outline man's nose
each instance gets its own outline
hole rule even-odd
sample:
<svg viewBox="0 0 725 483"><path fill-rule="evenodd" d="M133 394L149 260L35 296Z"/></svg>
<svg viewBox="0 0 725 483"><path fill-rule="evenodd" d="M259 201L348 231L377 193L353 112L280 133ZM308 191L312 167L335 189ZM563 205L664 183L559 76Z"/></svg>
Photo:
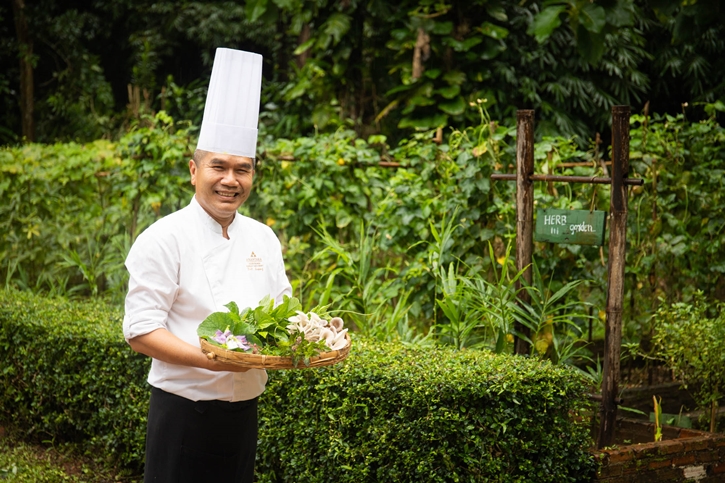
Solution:
<svg viewBox="0 0 725 483"><path fill-rule="evenodd" d="M235 187L238 183L238 182L235 176L234 170L225 170L223 177L221 181L223 184L230 185L235 185Z"/></svg>

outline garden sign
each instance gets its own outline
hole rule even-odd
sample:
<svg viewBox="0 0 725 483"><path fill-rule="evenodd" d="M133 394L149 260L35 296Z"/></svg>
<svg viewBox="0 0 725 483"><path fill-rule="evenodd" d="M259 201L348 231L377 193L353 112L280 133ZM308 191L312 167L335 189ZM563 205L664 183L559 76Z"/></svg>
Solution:
<svg viewBox="0 0 725 483"><path fill-rule="evenodd" d="M603 246L604 240L606 220L606 211L543 209L539 209L537 213L534 236L536 241L571 244Z"/></svg>

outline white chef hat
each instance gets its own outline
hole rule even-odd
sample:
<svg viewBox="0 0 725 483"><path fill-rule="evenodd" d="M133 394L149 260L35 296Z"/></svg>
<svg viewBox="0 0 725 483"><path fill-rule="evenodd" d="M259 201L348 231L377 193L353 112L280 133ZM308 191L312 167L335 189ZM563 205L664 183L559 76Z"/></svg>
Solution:
<svg viewBox="0 0 725 483"><path fill-rule="evenodd" d="M262 56L254 53L224 48L217 48L208 91L197 149L212 152L244 156L252 158L256 156L257 131L261 89L262 65Z"/></svg>

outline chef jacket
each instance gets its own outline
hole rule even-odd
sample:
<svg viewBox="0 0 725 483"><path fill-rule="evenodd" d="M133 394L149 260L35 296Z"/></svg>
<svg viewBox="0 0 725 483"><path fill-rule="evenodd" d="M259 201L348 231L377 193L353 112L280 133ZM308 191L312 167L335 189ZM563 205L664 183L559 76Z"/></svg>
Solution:
<svg viewBox="0 0 725 483"><path fill-rule="evenodd" d="M188 206L155 222L138 237L127 256L126 265L130 276L122 331L126 340L163 328L188 343L200 346L196 328L210 313L228 310L223 306L234 300L240 308L256 307L267 294L280 303L285 295L291 295L291 287L286 275L279 240L268 226L237 213L227 232L229 239L222 237L222 228L193 198ZM252 369L243 373L210 371L205 369L178 365L153 359L147 382L160 389L193 400L215 400L236 401L253 399L263 393L267 378L266 370Z"/></svg>

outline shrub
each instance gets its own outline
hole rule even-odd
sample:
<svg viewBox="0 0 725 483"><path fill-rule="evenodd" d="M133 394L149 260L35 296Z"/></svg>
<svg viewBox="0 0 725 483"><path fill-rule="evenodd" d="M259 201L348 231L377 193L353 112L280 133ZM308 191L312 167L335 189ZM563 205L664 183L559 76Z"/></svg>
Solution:
<svg viewBox="0 0 725 483"><path fill-rule="evenodd" d="M84 302L70 302L65 299L35 296L26 292L0 291L0 420L25 430L31 439L60 442L79 443L88 450L107 457L109 463L120 463L125 466L140 468L143 457L149 390L145 381L150 359L133 352L123 339L121 331L121 312L117 307L107 306L100 300Z"/></svg>
<svg viewBox="0 0 725 483"><path fill-rule="evenodd" d="M337 306L350 301L347 294L361 292L349 280L354 268L369 260L367 294L375 309L349 308L354 311L377 314L362 322L387 338L396 335L378 321L408 316L411 338L424 337L431 327L446 319L434 300L440 292L434 266L456 265L460 275L470 268L491 277L494 266L487 262L489 241L500 259L515 231L515 183L490 181L491 172L511 171L515 161L515 130L488 117L482 101L469 109L480 114L480 124L450 133L439 146L428 133L418 133L389 146L384 136L374 135L365 140L348 130L287 140L261 137L254 193L241 211L271 226L283 242L286 265L297 296L305 302L324 296ZM0 223L0 278L5 286L68 295L99 295L123 298L127 274L122 263L134 236L155 220L187 204L192 195L187 163L195 142L192 131L161 113L144 120L115 142L74 143L0 148ZM685 116L632 115L630 177L644 177L646 184L629 190L628 240L624 340L636 340L651 333L651 318L661 299L691 302L696 286L710 299L725 299L725 264L720 256L725 239L722 190L725 130L713 115L725 109L721 102L705 107L714 117L702 122L689 122ZM536 242L534 248L542 275L554 294L572 280L582 280L574 296L603 311L606 298L606 248ZM584 176L601 175L599 147L584 152L574 140L543 137L535 145L535 172ZM609 210L609 186L536 183L536 208ZM316 232L325 231L350 254L347 261L330 250L320 252L323 242ZM433 228L441 230L444 220L451 224L451 235L443 246L437 247ZM603 337L604 325L592 324L594 338ZM373 250L354 245L367 236ZM383 167L393 161L402 167L394 170ZM582 330L585 321L575 321Z"/></svg>
<svg viewBox="0 0 725 483"><path fill-rule="evenodd" d="M699 407L703 412L703 419L709 420L711 433L716 431L716 409L725 392L725 303L709 304L699 290L695 295L692 303L681 303L663 304L654 315L654 334L652 338L652 357L663 361L667 366L691 391Z"/></svg>
<svg viewBox="0 0 725 483"><path fill-rule="evenodd" d="M325 369L270 372L270 382L260 404L260 442L257 472L261 482L286 481L539 481L544 482L585 481L593 467L586 430L579 417L585 408L584 385L572 370L531 359L467 350L413 349L397 344L379 344L356 338L350 357L344 364ZM121 338L121 311L100 301L76 302L13 291L0 291L0 421L9 422L38 439L77 443L85 450L107 455L107 462L138 471L142 466L149 390L145 382L149 359L133 352Z"/></svg>
<svg viewBox="0 0 725 483"><path fill-rule="evenodd" d="M575 419L585 408L583 385L571 370L532 359L467 350L409 348L398 344L383 344L355 338L350 358L344 363L327 369L302 371L275 371L262 398L258 472L262 482L294 481L299 482L431 481L542 482L589 481L593 461L586 450L589 444L586 428Z"/></svg>

